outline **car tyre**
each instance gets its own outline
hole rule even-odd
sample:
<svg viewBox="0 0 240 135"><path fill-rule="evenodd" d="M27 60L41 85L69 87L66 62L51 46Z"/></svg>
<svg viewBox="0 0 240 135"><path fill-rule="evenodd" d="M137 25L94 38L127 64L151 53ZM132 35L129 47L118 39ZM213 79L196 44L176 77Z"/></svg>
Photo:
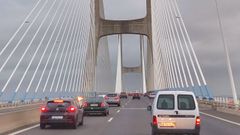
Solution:
<svg viewBox="0 0 240 135"><path fill-rule="evenodd" d="M84 121L84 116L82 116L82 119L80 123L79 124L81 127L83 125Z"/></svg>
<svg viewBox="0 0 240 135"><path fill-rule="evenodd" d="M72 128L75 129L77 129L78 125L78 122L76 122L72 124Z"/></svg>
<svg viewBox="0 0 240 135"><path fill-rule="evenodd" d="M157 133L153 131L152 131L151 135L158 135L158 133Z"/></svg>
<svg viewBox="0 0 240 135"><path fill-rule="evenodd" d="M41 129L45 129L46 125L41 123L40 122L40 127Z"/></svg>

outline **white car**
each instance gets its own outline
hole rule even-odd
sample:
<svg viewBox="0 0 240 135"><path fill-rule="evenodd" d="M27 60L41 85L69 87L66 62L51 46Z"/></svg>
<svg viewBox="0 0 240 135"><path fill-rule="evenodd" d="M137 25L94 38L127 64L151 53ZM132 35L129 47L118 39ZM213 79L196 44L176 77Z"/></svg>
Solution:
<svg viewBox="0 0 240 135"><path fill-rule="evenodd" d="M154 99L156 95L156 92L151 92L149 95L150 100L151 99Z"/></svg>
<svg viewBox="0 0 240 135"><path fill-rule="evenodd" d="M156 96L153 102L152 106L148 106L148 110L153 112L152 113L152 123L151 121L152 129L152 135L173 133L200 135L200 118L198 105L197 101L193 92L185 91L159 91L156 95Z"/></svg>

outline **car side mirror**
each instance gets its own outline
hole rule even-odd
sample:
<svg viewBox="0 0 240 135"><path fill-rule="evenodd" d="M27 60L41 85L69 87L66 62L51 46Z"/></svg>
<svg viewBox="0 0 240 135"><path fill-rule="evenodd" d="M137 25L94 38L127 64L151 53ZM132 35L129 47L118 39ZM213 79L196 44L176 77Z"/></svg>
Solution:
<svg viewBox="0 0 240 135"><path fill-rule="evenodd" d="M152 111L152 106L148 106L147 109L147 111Z"/></svg>

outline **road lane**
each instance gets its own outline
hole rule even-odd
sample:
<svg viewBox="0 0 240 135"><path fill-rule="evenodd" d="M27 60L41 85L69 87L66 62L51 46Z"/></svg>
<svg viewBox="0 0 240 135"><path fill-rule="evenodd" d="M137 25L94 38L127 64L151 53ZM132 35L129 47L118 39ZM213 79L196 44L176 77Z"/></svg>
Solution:
<svg viewBox="0 0 240 135"><path fill-rule="evenodd" d="M149 112L147 112L146 108L148 104L149 104L148 99L136 100L131 100L130 98L130 102L123 108L121 108L121 110L118 115L115 116L111 123L105 131L98 135L149 135L151 130L150 123L151 117Z"/></svg>
<svg viewBox="0 0 240 135"><path fill-rule="evenodd" d="M116 115L117 110L119 110L119 107L111 107L110 110L110 115L106 116L108 117L102 116L88 116L84 117L84 122L83 126L79 126L76 130L66 126L62 126L48 127L46 129L42 130L38 127L22 133L18 134L19 135L77 135L81 134L86 135L98 135L103 132L105 131L108 126L108 120ZM124 101L122 103L124 104L128 101Z"/></svg>
<svg viewBox="0 0 240 135"><path fill-rule="evenodd" d="M240 126L239 126L222 121L205 115L201 115L202 122L201 127L201 135L239 135L240 133Z"/></svg>
<svg viewBox="0 0 240 135"><path fill-rule="evenodd" d="M38 127L25 132L18 134L21 135L55 135L53 134L62 135L150 135L151 131L150 123L151 119L150 111L149 113L146 108L151 102L148 98L143 98L140 100L133 100L130 98L126 100L123 100L121 108L117 107L111 107L110 111L110 115L106 117L102 116L91 116L85 117L84 125L79 127L75 130L70 128L64 127L57 127L49 128L42 130ZM202 122L201 127L201 135L238 135L240 132L240 126L239 126L222 121L202 114L201 117Z"/></svg>

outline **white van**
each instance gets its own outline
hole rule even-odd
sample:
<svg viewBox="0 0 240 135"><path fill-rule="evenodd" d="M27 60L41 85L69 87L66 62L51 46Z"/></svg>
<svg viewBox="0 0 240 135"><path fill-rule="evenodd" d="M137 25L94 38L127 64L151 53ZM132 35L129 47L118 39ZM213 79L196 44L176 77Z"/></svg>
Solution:
<svg viewBox="0 0 240 135"><path fill-rule="evenodd" d="M174 133L200 135L200 118L198 105L197 101L193 92L185 91L159 91L154 99L152 106L148 106L148 110L153 112L152 113L152 123L151 121L152 129L152 135Z"/></svg>

